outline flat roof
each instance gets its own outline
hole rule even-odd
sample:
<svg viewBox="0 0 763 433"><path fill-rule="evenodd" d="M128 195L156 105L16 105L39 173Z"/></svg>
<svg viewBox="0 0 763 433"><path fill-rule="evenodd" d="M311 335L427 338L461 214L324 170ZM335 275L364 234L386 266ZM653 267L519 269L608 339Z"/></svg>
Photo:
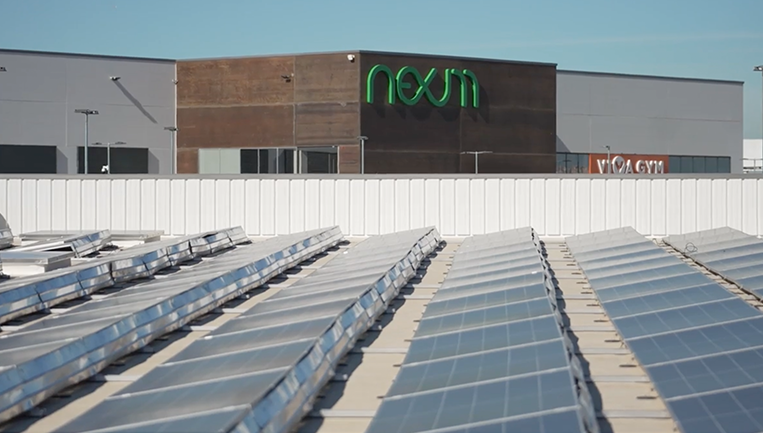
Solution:
<svg viewBox="0 0 763 433"><path fill-rule="evenodd" d="M363 54L386 55L404 57L416 57L473 61L499 63L529 65L556 67L556 63L537 62L475 57L468 57L451 55L429 54L409 52L395 52L353 49L355 50L332 51L320 52L294 53L272 54L260 55L201 58L193 58L177 60L181 62L237 59L258 58L285 57L340 54Z"/></svg>
<svg viewBox="0 0 763 433"><path fill-rule="evenodd" d="M602 72L580 71L557 69L557 74L585 75L608 76L620 78L634 78L666 80L681 81L687 81L706 82L717 83L736 84L743 85L744 81L725 80L717 79L682 77L677 77L654 75L646 75L622 73Z"/></svg>
<svg viewBox="0 0 763 433"><path fill-rule="evenodd" d="M123 56L98 54L76 53L62 52L29 50L0 48L0 54L6 53L11 54L40 55L54 56L71 57L98 58L96 59L127 60L154 61L157 62L176 62L175 59L158 58Z"/></svg>

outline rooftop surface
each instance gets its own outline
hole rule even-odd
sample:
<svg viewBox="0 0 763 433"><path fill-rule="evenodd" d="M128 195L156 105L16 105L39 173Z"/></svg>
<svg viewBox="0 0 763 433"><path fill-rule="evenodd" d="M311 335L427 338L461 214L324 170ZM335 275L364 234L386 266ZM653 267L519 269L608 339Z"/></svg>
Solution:
<svg viewBox="0 0 763 433"><path fill-rule="evenodd" d="M538 431L624 432L694 432L698 425L720 432L761 431L761 399L739 397L763 390L763 377L755 373L763 347L760 295L763 291L763 241L732 229L719 229L652 241L627 228L567 238L540 238L529 228L466 238L441 238L435 229L421 229L368 238L344 238L335 227L286 236L248 239L235 229L121 245L117 240L71 265L79 271L80 290L69 296L64 281L33 288L46 305L28 310L0 308L0 375L58 348L54 345L40 353L40 328L60 339L74 336L66 323L79 323L77 338L86 342L96 320L110 323L125 314L171 323L140 312L171 299L176 308L196 298L184 318L163 329L153 326L148 337L104 360L85 373L72 374L66 386L45 385L15 401L6 388L0 407L3 432L126 431L200 431L211 426L228 432L237 424L290 427L300 432L467 431L459 429L533 427ZM697 346L690 333L714 333L736 329L723 344ZM112 282L95 285L81 269L108 262ZM0 299L19 287L36 273L0 282ZM258 405L279 389L291 404L269 403L270 412L257 412ZM721 411L723 398L738 402L735 417L726 417ZM715 376L688 374L701 365L716 365ZM243 398L234 383L257 379L260 386L248 388ZM112 257L141 257L133 268ZM570 382L544 383L544 377L569 376ZM56 366L35 364L43 378ZM19 412L20 400L32 402L33 410ZM537 393L539 402L528 405L526 396ZM279 255L276 267L261 260ZM108 319L91 315L110 310ZM49 275L68 275L65 267Z"/></svg>

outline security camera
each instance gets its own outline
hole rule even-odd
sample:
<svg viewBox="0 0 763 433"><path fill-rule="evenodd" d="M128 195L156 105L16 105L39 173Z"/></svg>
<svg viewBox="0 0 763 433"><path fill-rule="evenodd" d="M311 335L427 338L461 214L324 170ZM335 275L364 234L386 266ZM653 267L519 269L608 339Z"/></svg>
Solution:
<svg viewBox="0 0 763 433"><path fill-rule="evenodd" d="M172 82L173 84L177 84L178 82L178 80L177 79L173 79Z"/></svg>
<svg viewBox="0 0 763 433"><path fill-rule="evenodd" d="M113 76L109 77L110 79L110 80L114 81L118 81L122 78L119 76Z"/></svg>
<svg viewBox="0 0 763 433"><path fill-rule="evenodd" d="M106 174L109 173L109 169L108 165L103 165L101 171L102 174Z"/></svg>
<svg viewBox="0 0 763 433"><path fill-rule="evenodd" d="M348 54L347 57L348 61L353 62L355 61L355 55L353 54Z"/></svg>

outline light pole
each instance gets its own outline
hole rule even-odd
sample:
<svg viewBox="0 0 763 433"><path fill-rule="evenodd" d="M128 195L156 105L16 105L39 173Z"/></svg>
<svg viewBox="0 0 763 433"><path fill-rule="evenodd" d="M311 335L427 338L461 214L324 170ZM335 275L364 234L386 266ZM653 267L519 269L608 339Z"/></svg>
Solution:
<svg viewBox="0 0 763 433"><path fill-rule="evenodd" d="M763 173L763 113L762 113L761 134L761 149L762 153L761 158L762 158L761 163L761 170ZM755 66L753 70L757 72L761 72L761 76L763 79L763 65L757 65L759 66ZM762 109L763 107L763 98L762 100Z"/></svg>
<svg viewBox="0 0 763 433"><path fill-rule="evenodd" d="M490 154L494 152L490 151L464 151L460 153L463 154L470 154L474 155L475 163L475 174L479 174L478 163L478 159L480 154Z"/></svg>
<svg viewBox="0 0 763 433"><path fill-rule="evenodd" d="M369 139L368 138L367 136L358 136L357 138L360 142L360 149L361 165L360 163L361 174L365 174L365 141Z"/></svg>
<svg viewBox="0 0 763 433"><path fill-rule="evenodd" d="M611 149L610 145L601 146L607 150L607 173L610 174L612 173L611 166L612 165L611 160Z"/></svg>
<svg viewBox="0 0 763 433"><path fill-rule="evenodd" d="M128 143L122 141L118 141L113 143L109 142L105 143L99 142L92 143L95 145L104 145L104 143L107 147L107 173L111 175L111 145L124 145Z"/></svg>
<svg viewBox="0 0 763 433"><path fill-rule="evenodd" d="M171 166L171 174L177 174L176 165L177 167L177 153L175 147L175 134L178 130L178 128L174 126L167 126L169 127L164 127L164 131L165 130L170 132L171 156L172 161Z"/></svg>
<svg viewBox="0 0 763 433"><path fill-rule="evenodd" d="M84 114L86 118L86 132L84 152L84 174L87 175L88 173L88 155L89 133L89 115L97 115L100 113L96 110L88 109L75 109L75 113L80 114Z"/></svg>

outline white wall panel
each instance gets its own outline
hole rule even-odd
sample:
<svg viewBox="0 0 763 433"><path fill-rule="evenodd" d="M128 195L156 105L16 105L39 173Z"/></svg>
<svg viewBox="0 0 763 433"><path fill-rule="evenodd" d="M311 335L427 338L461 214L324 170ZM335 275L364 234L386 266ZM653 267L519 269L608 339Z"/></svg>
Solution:
<svg viewBox="0 0 763 433"><path fill-rule="evenodd" d="M264 179L238 178L115 179L99 178L22 178L0 179L0 210L15 233L38 230L125 229L160 230L176 235L240 225L252 236L271 236L338 224L345 234L353 236L374 235L433 225L445 236L465 236L532 225L539 234L547 236L570 235L623 226L632 226L645 235L658 236L729 226L758 236L763 233L763 181L756 178L575 178L552 177L546 178L346 178L296 178Z"/></svg>

